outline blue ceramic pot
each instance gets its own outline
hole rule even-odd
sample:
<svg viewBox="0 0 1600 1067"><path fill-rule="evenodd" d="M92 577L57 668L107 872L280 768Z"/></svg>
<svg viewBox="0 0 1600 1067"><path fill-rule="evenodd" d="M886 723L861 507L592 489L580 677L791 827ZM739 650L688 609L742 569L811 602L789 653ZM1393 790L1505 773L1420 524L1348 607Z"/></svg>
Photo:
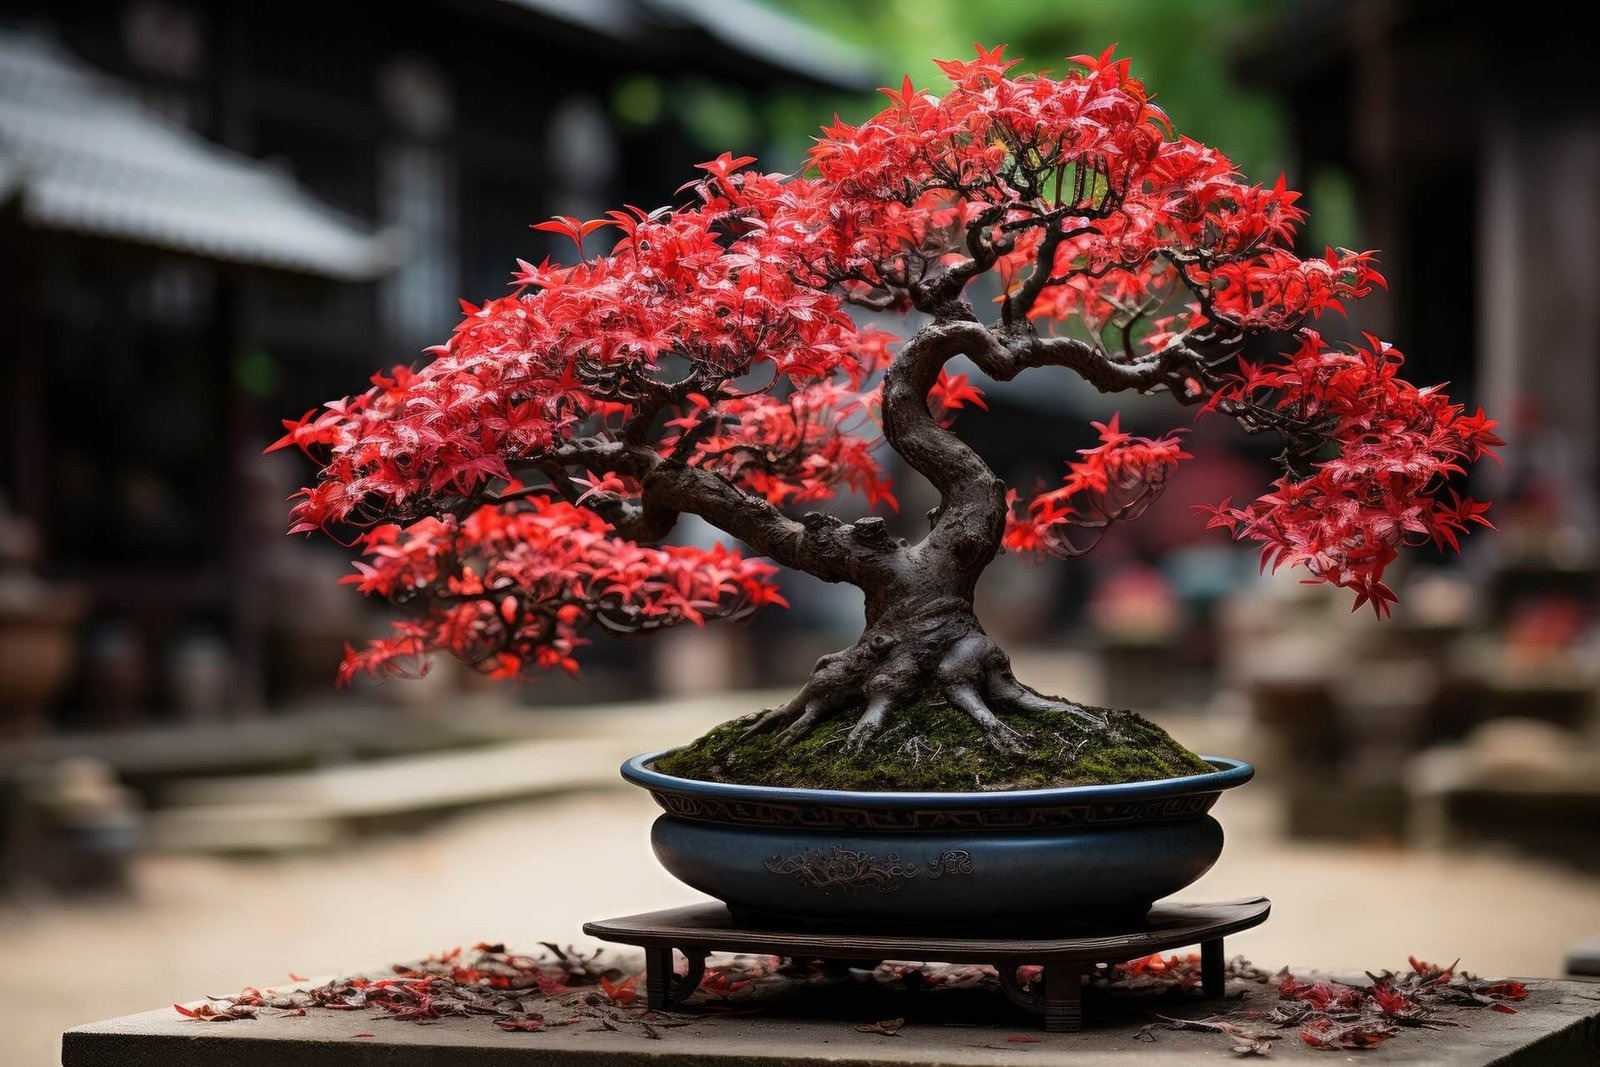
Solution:
<svg viewBox="0 0 1600 1067"><path fill-rule="evenodd" d="M1243 761L1205 756L1214 772L1157 781L1037 790L954 793L901 793L798 789L706 782L663 774L650 766L663 752L630 758L622 767L623 778L650 791L665 812L652 827L652 846L662 865L682 882L724 901L738 918L767 925L984 930L1090 928L1141 917L1154 902L1192 883L1214 864L1224 844L1221 826L1207 814L1223 790L1246 783L1255 771Z"/></svg>

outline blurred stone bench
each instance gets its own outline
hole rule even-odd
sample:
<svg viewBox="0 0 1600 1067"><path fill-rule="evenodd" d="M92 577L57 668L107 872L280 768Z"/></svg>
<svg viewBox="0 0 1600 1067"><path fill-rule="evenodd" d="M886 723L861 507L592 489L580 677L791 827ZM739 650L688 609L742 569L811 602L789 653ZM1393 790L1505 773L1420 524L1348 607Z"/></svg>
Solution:
<svg viewBox="0 0 1600 1067"><path fill-rule="evenodd" d="M42 737L0 747L0 811L6 783L69 759L91 758L108 766L143 795L150 808L143 844L157 850L265 853L331 847L366 829L406 825L468 808L596 787L622 787L617 768L629 756L689 740L717 723L786 698L786 693L746 691L678 699L519 710L494 701L467 702L444 713L368 706L231 723L191 724L95 734Z"/></svg>
<svg viewBox="0 0 1600 1067"><path fill-rule="evenodd" d="M1579 944L1569 951L1566 958L1566 973L1570 976L1577 976L1600 979L1600 934Z"/></svg>
<svg viewBox="0 0 1600 1067"><path fill-rule="evenodd" d="M1408 840L1419 848L1436 849L1485 843L1512 847L1587 870L1600 870L1600 751L1589 738L1539 722L1508 719L1483 725L1459 744L1435 748L1412 757L1404 773Z"/></svg>

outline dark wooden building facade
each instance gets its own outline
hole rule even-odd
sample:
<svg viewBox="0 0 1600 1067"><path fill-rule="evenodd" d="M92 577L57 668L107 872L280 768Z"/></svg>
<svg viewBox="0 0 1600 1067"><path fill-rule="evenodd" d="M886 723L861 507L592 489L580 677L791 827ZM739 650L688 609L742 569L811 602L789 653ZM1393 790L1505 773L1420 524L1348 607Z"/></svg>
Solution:
<svg viewBox="0 0 1600 1067"><path fill-rule="evenodd" d="M1364 247L1380 248L1394 295L1363 301L1355 325L1379 332L1406 351L1416 380L1452 381L1456 393L1489 409L1507 424L1506 474L1484 471L1500 498L1519 478L1547 480L1563 498L1560 522L1594 533L1600 472L1600 190L1600 86L1575 5L1536 0L1487 15L1438 0L1299 0L1252 38L1239 59L1242 74L1281 95L1290 108L1301 186L1311 188L1313 216L1326 175L1347 176Z"/></svg>
<svg viewBox="0 0 1600 1067"><path fill-rule="evenodd" d="M670 105L682 85L744 103L761 140L759 101L777 92L823 94L869 89L874 75L852 51L747 0L464 0L369 6L128 0L120 5L2 1L0 21L22 87L33 85L41 102L60 96L29 81L39 55L87 86L84 107L108 107L67 149L83 157L65 164L48 144L34 153L56 176L28 177L26 151L8 152L7 130L55 129L72 116L22 114L22 89L0 104L0 227L6 427L0 434L0 494L41 533L41 573L89 594L80 685L64 702L63 718L139 717L218 697L239 708L278 698L305 659L326 684L328 640L301 641L333 612L318 597L340 566L312 550L282 546L282 498L308 471L260 454L281 418L355 389L373 369L414 360L454 324L457 301L502 293L512 260L555 250L527 225L557 212L590 216L623 202L662 203L708 152ZM84 168L94 171L91 192L49 211L50 180L74 188ZM170 135L147 147L136 123L167 123ZM280 223L264 204L278 195L293 202ZM182 140L192 132L223 154Z"/></svg>

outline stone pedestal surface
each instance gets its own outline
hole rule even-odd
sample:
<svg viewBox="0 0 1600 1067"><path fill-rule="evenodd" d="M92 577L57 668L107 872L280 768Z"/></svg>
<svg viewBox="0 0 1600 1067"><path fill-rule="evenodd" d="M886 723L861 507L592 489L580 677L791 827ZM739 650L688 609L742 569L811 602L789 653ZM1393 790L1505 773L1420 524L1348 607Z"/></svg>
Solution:
<svg viewBox="0 0 1600 1067"><path fill-rule="evenodd" d="M1196 1019L1242 1007L1269 1010L1278 1000L1271 984L1234 981L1222 999L1106 996L1089 1011L1094 1024L1080 1034L1041 1033L1034 1022L991 991L952 992L935 996L867 985L806 990L761 1014L698 1014L652 1041L641 1032L598 1032L569 1027L538 1033L501 1032L483 1018L447 1019L424 1025L387 1019L362 1011L209 1023L183 1019L171 1007L79 1027L63 1035L63 1067L436 1067L447 1064L493 1067L696 1067L703 1065L942 1065L968 1067L1026 1062L1110 1067L1237 1062L1226 1036L1160 1029L1138 1036L1157 1014ZM1454 1015L1463 1025L1433 1030L1406 1030L1376 1050L1332 1056L1304 1045L1290 1028L1270 1051L1272 1061L1328 1063L1354 1057L1373 1064L1548 1065L1600 1063L1600 983L1529 980L1529 995L1514 1015L1473 1011ZM894 1037L856 1031L855 1026L892 1017L907 1020Z"/></svg>

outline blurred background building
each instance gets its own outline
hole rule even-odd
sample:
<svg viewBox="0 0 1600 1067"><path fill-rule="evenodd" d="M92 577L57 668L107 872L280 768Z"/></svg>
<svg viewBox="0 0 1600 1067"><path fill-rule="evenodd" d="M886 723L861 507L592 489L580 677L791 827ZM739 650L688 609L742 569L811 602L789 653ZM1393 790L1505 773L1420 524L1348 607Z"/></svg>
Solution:
<svg viewBox="0 0 1600 1067"><path fill-rule="evenodd" d="M1600 924L1596 492L1600 453L1600 106L1584 39L1542 0L1491 24L1424 0L1152 0L1132 6L1099 0L895 0L856 6L819 0L437 0L354 14L323 5L144 0L82 5L0 0L0 880L21 903L0 910L0 945L48 958L62 929L91 930L114 959L147 952L154 932L225 942L225 911L242 899L281 921L277 937L242 938L233 970L174 956L143 993L86 1010L103 1015L193 993L195 982L259 981L250 967L309 968L439 946L395 941L393 903L337 910L389 877L435 886L494 839L556 847L578 825L608 878L649 868L634 798L548 800L610 781L622 755L668 744L771 699L860 625L853 595L793 575L785 588L797 609L734 627L593 647L583 680L494 688L444 663L426 682L332 691L341 645L385 624L337 581L349 563L337 546L283 537L285 498L310 475L299 456L261 455L279 424L446 336L466 300L500 294L514 260L560 252L531 222L667 201L699 161L728 149L788 170L832 112L859 119L902 71L935 85L931 59L1002 41L1040 68L1117 41L1183 131L1219 146L1259 179L1285 171L1313 212L1305 243L1381 249L1393 293L1366 301L1346 329L1377 331L1406 351L1413 379L1441 382L1506 423L1505 468L1482 474L1500 533L1472 539L1465 560L1414 560L1395 621L1346 617L1343 596L1257 576L1254 556L1203 530L1190 505L1261 492L1273 448L1203 421L1191 428L1192 460L1147 517L1070 566L1003 561L988 573L979 608L1038 686L1154 714L1194 747L1259 759L1264 774L1209 893L1272 891L1281 905L1256 954L1368 967L1403 960L1405 922L1481 967L1556 971L1564 945ZM1107 408L1068 375L986 387L991 410L963 416L959 429L1015 483L1053 479ZM1387 877L1462 893L1461 909L1524 898L1549 925L1499 942L1446 907L1356 918L1317 941L1336 894ZM535 921L470 937L559 936L587 905L548 889ZM100 912L40 902L65 888L113 888L126 894ZM1173 426L1170 404L1124 404L1133 430ZM314 950L291 916L333 907ZM417 919L418 936L462 937L452 919ZM0 1009L38 999L0 978ZM467 821L385 837L463 811ZM906 480L904 517L927 506Z"/></svg>
<svg viewBox="0 0 1600 1067"><path fill-rule="evenodd" d="M335 30L317 5L201 5L150 1L115 5L10 4L0 50L0 168L11 345L4 492L37 532L41 570L84 594L76 682L55 709L71 725L205 711L208 700L245 708L289 698L305 673L323 675L338 654L335 627L360 622L326 588L327 571L281 543L281 502L305 471L259 455L280 418L354 389L375 369L414 359L454 326L458 297L500 293L517 254L538 259L547 242L527 225L557 212L590 217L622 202L658 203L684 180L703 148L665 101L683 96L706 107L781 92L869 91L875 75L860 53L778 15L740 3L427 3L389 12L352 35Z"/></svg>

